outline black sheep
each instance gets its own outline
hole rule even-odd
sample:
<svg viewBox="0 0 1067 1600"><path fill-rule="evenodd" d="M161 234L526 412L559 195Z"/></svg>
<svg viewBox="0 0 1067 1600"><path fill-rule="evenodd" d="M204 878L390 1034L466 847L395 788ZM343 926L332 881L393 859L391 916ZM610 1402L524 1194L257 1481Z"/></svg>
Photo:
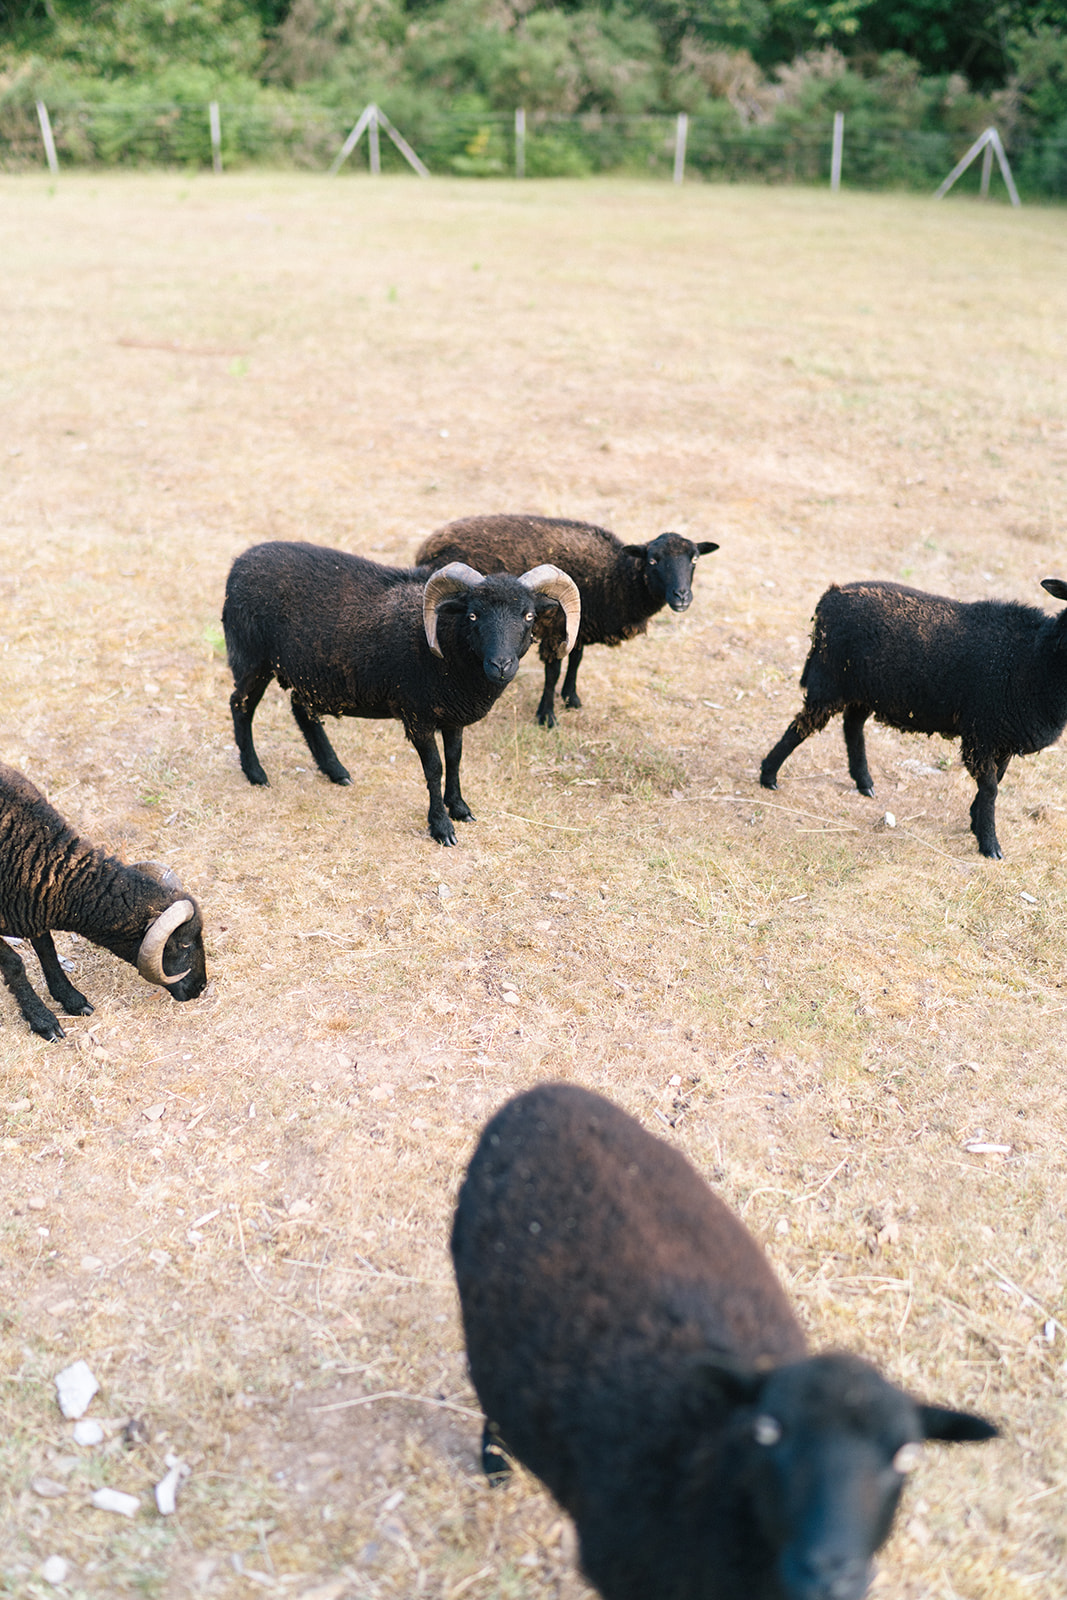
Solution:
<svg viewBox="0 0 1067 1600"><path fill-rule="evenodd" d="M887 1538L904 1479L925 1439L983 1440L998 1430L978 1416L921 1403L885 1381L871 1364L847 1352L809 1355L804 1335L758 1243L683 1157L606 1099L572 1085L547 1084L512 1099L486 1125L460 1191L451 1240L471 1373L486 1419L482 1464L499 1474L504 1447L540 1477L576 1522L583 1571L607 1600L858 1600L868 1586L872 1556Z"/></svg>
<svg viewBox="0 0 1067 1600"><path fill-rule="evenodd" d="M573 642L578 626L579 598L573 582L555 567L542 565L519 576L486 577L458 562L438 571L390 568L337 550L300 543L273 542L254 546L236 559L229 574L222 618L235 685L230 701L242 769L253 785L269 782L253 747L252 717L272 676L291 693L291 711L320 770L334 783L349 784L351 776L338 759L321 724L323 715L400 720L422 763L430 800L428 821L431 835L444 846L457 843L452 820L474 820L459 790L463 728L485 717L517 671L540 616L559 611L566 620L565 651ZM444 797L441 792L442 765L434 736L440 731L444 750Z"/></svg>
<svg viewBox="0 0 1067 1600"><path fill-rule="evenodd" d="M850 776L864 796L874 792L865 754L864 723L869 716L900 730L960 739L962 762L979 786L969 814L981 854L997 860L1003 857L994 826L997 791L1012 756L1034 753L1057 741L1067 723L1067 611L1052 617L1035 607L1004 601L962 602L890 582L874 581L830 586L816 606L811 647L800 681L806 695L803 709L761 764L760 783L775 790L780 766L797 746L841 711ZM1067 599L1067 582L1046 578L1041 586L1057 599Z"/></svg>
<svg viewBox="0 0 1067 1600"><path fill-rule="evenodd" d="M179 1002L198 997L207 983L200 910L170 870L152 862L126 866L81 838L21 772L0 763L0 933L29 940L39 959L51 996L71 1015L89 1015L94 1009L64 974L52 937L52 930L71 931L135 966L146 981L164 987ZM64 1037L64 1030L30 985L21 957L0 938L0 973L33 1031L51 1042Z"/></svg>
<svg viewBox="0 0 1067 1600"><path fill-rule="evenodd" d="M692 599L692 576L697 558L719 548L711 541L694 542L674 533L664 533L649 543L623 545L611 531L578 521L523 515L503 514L472 517L452 522L431 535L417 552L417 562L436 567L453 560L467 561L484 571L518 571L541 562L555 562L575 580L581 599L581 624L569 660L561 694L565 706L580 708L575 682L585 646L593 644L617 645L646 632L649 618L666 605L678 613L687 609ZM540 725L555 725L554 698L562 653L555 647L555 630L545 630L539 650L545 666L544 690L536 715Z"/></svg>

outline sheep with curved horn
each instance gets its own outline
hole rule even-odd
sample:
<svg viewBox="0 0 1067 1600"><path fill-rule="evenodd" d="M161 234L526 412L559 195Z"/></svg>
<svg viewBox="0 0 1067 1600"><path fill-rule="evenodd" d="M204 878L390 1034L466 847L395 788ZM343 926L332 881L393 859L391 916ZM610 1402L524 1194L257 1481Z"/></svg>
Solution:
<svg viewBox="0 0 1067 1600"><path fill-rule="evenodd" d="M55 949L51 931L63 929L105 948L137 968L144 980L166 989L177 1001L189 1000L201 994L207 983L201 915L195 900L185 892L173 870L151 861L126 866L80 837L22 773L0 763L0 932L29 940L38 956L50 994L69 1015L90 1015L94 1007L69 981ZM52 1042L65 1034L54 1014L32 990L21 956L0 938L0 973L33 1031Z"/></svg>
<svg viewBox="0 0 1067 1600"><path fill-rule="evenodd" d="M516 672L539 626L550 615L563 617L568 650L578 635L581 602L574 582L556 567L542 564L520 576L485 576L462 562L449 563L437 571L392 568L335 550L303 543L273 542L255 546L236 558L227 581L223 623L235 686L230 701L242 770L253 785L269 782L252 743L252 717L272 677L291 693L291 711L319 769L335 784L352 782L323 730L322 717L395 718L420 756L429 796L428 826L432 837L445 846L457 843L453 822L474 819L459 789L463 729L486 716ZM444 768L435 741L439 732L444 750Z"/></svg>

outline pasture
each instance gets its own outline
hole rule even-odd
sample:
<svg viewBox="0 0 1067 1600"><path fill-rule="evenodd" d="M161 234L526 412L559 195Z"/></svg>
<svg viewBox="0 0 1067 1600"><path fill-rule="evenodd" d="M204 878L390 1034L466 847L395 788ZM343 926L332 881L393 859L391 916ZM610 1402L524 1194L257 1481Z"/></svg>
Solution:
<svg viewBox="0 0 1067 1600"><path fill-rule="evenodd" d="M874 801L851 788L838 721L795 753L773 796L757 788L757 765L796 710L811 609L828 581L880 575L970 599L993 594L1050 606L1038 580L1067 573L1067 217L1062 211L785 189L99 174L0 179L0 516L4 683L1 748L85 834L126 856L170 861L204 907L210 989L181 1007L101 950L56 939L97 1011L46 1046L0 997L0 1594L42 1597L46 1556L69 1560L68 1595L535 1600L585 1597L564 1520L530 1478L494 1494L477 1475L478 1418L465 1367L446 1244L456 1186L482 1122L513 1091L554 1076L606 1092L690 1156L764 1243L816 1343L856 1348L923 1397L982 1410L1004 1425L1000 1444L925 1454L872 1591L881 1600L1054 1600L1067 1586L1067 931L1067 752L1059 746L1010 766L997 809L1004 863L983 861L966 824L973 790L954 746L869 726ZM219 616L228 563L253 541L299 537L405 563L427 531L468 512L520 509L599 520L634 541L671 529L722 545L699 564L690 612L657 616L644 639L584 657L580 709L549 734L532 723L542 675L537 656L465 743L464 790L477 818L448 852L428 840L422 771L398 724L330 724L351 789L319 777L276 685L256 717L257 746L273 787L250 789L233 748ZM79 1451L55 1405L53 1374L82 1356L98 1376L107 1443ZM193 1467L173 1518L158 1518L149 1492L172 1451ZM132 1522L92 1508L88 1493L103 1483L143 1496ZM67 1491L48 1499L30 1486L41 1474Z"/></svg>

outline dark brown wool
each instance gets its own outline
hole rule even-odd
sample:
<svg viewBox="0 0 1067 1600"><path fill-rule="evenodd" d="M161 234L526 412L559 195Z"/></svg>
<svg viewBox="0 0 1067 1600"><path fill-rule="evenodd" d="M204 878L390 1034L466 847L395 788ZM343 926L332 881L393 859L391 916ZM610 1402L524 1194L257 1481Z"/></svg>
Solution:
<svg viewBox="0 0 1067 1600"><path fill-rule="evenodd" d="M697 558L719 548L713 541L693 542L675 533L665 533L649 543L624 545L611 531L582 522L523 515L474 516L452 522L431 535L418 550L416 561L436 568L452 560L462 560L486 572L521 572L544 561L557 565L574 579L581 597L582 617L577 642L570 654L561 695L565 706L581 706L575 682L585 646L593 644L617 645L646 632L649 618L668 604L675 611L687 610L692 598L692 575ZM561 665L550 631L541 640L540 653L545 666L544 692L536 714L538 722L550 727L555 724L554 697Z"/></svg>
<svg viewBox="0 0 1067 1600"><path fill-rule="evenodd" d="M805 1337L758 1243L683 1157L606 1099L572 1085L549 1083L513 1099L490 1120L480 1138L459 1195L451 1241L472 1378L487 1419L482 1462L498 1474L508 1450L541 1478L576 1522L584 1572L607 1600L859 1600L869 1582L871 1557L887 1537L904 1478L924 1438L984 1440L997 1431L979 1417L922 1404L885 1381L871 1364L845 1352L809 1356Z"/></svg>

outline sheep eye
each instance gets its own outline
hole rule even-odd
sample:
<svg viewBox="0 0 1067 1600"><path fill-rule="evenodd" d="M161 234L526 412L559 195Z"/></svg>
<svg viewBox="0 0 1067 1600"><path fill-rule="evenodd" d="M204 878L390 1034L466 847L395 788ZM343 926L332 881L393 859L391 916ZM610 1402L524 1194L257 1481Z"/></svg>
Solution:
<svg viewBox="0 0 1067 1600"><path fill-rule="evenodd" d="M648 557L650 567L651 566L656 566L658 558Z"/></svg>
<svg viewBox="0 0 1067 1600"><path fill-rule="evenodd" d="M534 613L528 611L525 616L525 620L528 622L532 622L534 619Z"/></svg>
<svg viewBox="0 0 1067 1600"><path fill-rule="evenodd" d="M782 1429L780 1423L774 1418L768 1415L762 1415L756 1418L753 1428L753 1432L756 1442L763 1446L773 1446L782 1438Z"/></svg>
<svg viewBox="0 0 1067 1600"><path fill-rule="evenodd" d="M909 1442L900 1447L896 1452L892 1460L893 1470L902 1475L909 1473L918 1466L922 1453L921 1445L916 1442Z"/></svg>
<svg viewBox="0 0 1067 1600"><path fill-rule="evenodd" d="M477 613L473 612L469 613L468 620L474 622L478 620Z"/></svg>

